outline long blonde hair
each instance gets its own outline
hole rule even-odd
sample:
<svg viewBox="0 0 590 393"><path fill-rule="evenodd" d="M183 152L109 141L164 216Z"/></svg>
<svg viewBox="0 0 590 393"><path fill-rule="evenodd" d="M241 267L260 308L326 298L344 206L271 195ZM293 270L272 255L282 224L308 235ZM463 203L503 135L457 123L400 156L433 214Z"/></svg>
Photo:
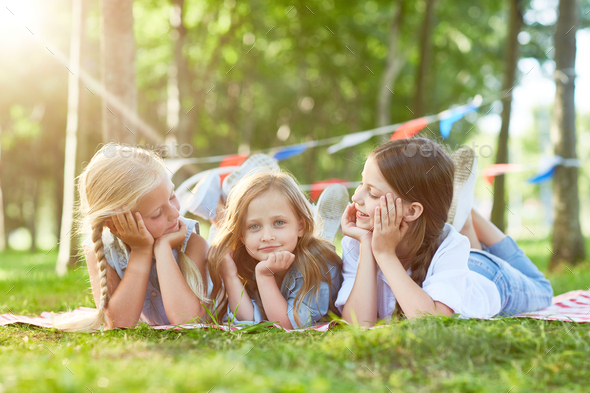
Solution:
<svg viewBox="0 0 590 393"><path fill-rule="evenodd" d="M100 281L100 296L97 306L97 312L88 316L78 317L66 314L54 319L54 327L62 330L87 332L99 329L102 325L109 330L114 325L105 312L108 301L107 278L107 264L102 237L106 219L118 213L119 208L124 205L130 210L134 209L140 198L157 187L167 174L163 160L153 152L144 149L109 143L102 147L94 156L77 180L80 199L78 211L79 226L84 233L90 232L97 261ZM206 285L198 269L186 254L179 249L177 260L184 278L191 289L202 303L208 303Z"/></svg>
<svg viewBox="0 0 590 393"><path fill-rule="evenodd" d="M223 315L227 307L227 300L221 278L220 265L223 257L231 251L238 270L238 275L248 294L257 304L264 318L267 318L260 297L255 277L255 268L258 261L249 255L242 241L248 207L252 200L272 190L276 190L287 198L289 206L284 207L293 209L297 217L304 221L304 232L292 254L296 255L292 266L303 275L303 286L296 296L294 304L294 320L300 325L298 310L306 294L313 289L316 298L322 281L331 284L330 266L342 266L342 261L335 252L332 243L314 236L314 219L309 205L293 178L285 173L264 172L252 175L243 179L237 184L228 197L225 215L209 250L208 259L208 266L213 284L211 298L216 300L216 309ZM330 300L330 310L337 312ZM330 298L332 298L332 285L330 285Z"/></svg>

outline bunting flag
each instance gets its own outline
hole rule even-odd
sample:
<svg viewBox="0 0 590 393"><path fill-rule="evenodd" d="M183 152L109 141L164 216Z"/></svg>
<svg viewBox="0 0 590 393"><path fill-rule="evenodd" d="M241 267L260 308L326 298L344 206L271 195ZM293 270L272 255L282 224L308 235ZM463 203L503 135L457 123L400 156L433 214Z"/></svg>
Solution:
<svg viewBox="0 0 590 393"><path fill-rule="evenodd" d="M224 158L221 162L219 166L222 167L229 167L238 166L238 167L250 156L247 154L238 154L236 155L231 155ZM230 174L228 173L220 175L221 182Z"/></svg>
<svg viewBox="0 0 590 393"><path fill-rule="evenodd" d="M307 146L302 144L299 145L289 146L282 149L275 153L273 157L275 160L280 161L288 159L301 154L306 150L307 150Z"/></svg>
<svg viewBox="0 0 590 393"><path fill-rule="evenodd" d="M313 202L317 202L318 199L324 189L333 184L342 184L348 187L349 182L341 179L333 178L334 179L329 179L321 181L313 182L310 188L310 198Z"/></svg>
<svg viewBox="0 0 590 393"><path fill-rule="evenodd" d="M446 139L449 137L451 129L454 123L461 119L468 113L476 111L480 106L475 104L472 104L464 106L448 111L448 117L445 117L447 111L441 113L441 120L439 126L440 132L443 138Z"/></svg>
<svg viewBox="0 0 590 393"><path fill-rule="evenodd" d="M484 178L489 184L493 184L493 181L495 176L510 172L519 172L523 170L523 166L518 164L495 164L484 168L483 173Z"/></svg>
<svg viewBox="0 0 590 393"><path fill-rule="evenodd" d="M391 140L407 139L413 136L419 132L429 124L427 118L423 117L421 118L415 119L402 124L391 136Z"/></svg>
<svg viewBox="0 0 590 393"><path fill-rule="evenodd" d="M239 154L235 155L231 155L224 158L221 162L219 166L221 167L232 166L239 166L250 156L247 154Z"/></svg>
<svg viewBox="0 0 590 393"><path fill-rule="evenodd" d="M536 174L527 180L528 183L535 184L539 184L547 181L553 178L555 173L555 169L560 165L567 167L580 166L579 160L575 158L565 159L560 156L554 156L550 157L543 157L539 165L539 168Z"/></svg>
<svg viewBox="0 0 590 393"><path fill-rule="evenodd" d="M371 131L363 131L365 132L356 133L347 135L338 143L331 146L327 149L328 154L332 154L336 152L345 148L357 145L370 139L375 134Z"/></svg>

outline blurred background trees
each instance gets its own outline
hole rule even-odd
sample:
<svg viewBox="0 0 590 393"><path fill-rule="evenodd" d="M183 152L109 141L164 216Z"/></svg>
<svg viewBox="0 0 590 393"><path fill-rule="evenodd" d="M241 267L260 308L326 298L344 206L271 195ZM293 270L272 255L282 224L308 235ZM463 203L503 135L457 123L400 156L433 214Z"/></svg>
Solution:
<svg viewBox="0 0 590 393"><path fill-rule="evenodd" d="M477 94L490 101L477 112L456 123L446 144L454 148L467 141L491 141L495 160L498 127L491 133L485 129L486 119L501 114L508 79L518 85L523 73L518 59L533 59L540 68L552 63L557 51L551 51L556 19L544 18L546 10L557 12L557 1L447 1L439 0L397 1L297 2L154 0L120 2L91 0L85 2L80 65L87 78L80 83L77 161L81 164L91 158L100 143L113 139L141 144L191 144L194 157L241 153L351 133L432 114L466 103ZM0 46L2 52L0 82L0 185L2 189L5 238L25 228L31 235L30 249L56 247L62 219L63 176L68 80L67 60L70 46L72 0L56 0L49 5L37 0L10 3L0 13ZM304 184L329 178L358 180L364 158L380 141L376 138L329 156L323 148L311 149L280 164ZM87 81L100 83L123 104L113 107ZM192 173L218 165L214 163L190 166L174 177L176 185ZM587 4L577 4L580 30L588 26ZM431 138L439 134L437 122L419 134ZM516 6L523 24L511 31ZM539 200L539 186L524 186ZM126 16L109 7L127 7ZM108 57L116 54L113 46L123 50L122 57ZM118 31L133 26L133 36ZM122 107L129 111L129 124L124 119ZM480 170L487 161L480 159Z"/></svg>

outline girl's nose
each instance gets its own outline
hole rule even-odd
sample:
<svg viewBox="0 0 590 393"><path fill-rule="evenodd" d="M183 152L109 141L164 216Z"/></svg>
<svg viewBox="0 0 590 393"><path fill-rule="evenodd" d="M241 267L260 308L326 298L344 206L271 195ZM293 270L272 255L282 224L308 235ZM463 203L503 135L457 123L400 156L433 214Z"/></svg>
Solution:
<svg viewBox="0 0 590 393"><path fill-rule="evenodd" d="M180 216L178 209L174 208L175 207L170 207L169 212L169 219L170 221L174 220Z"/></svg>
<svg viewBox="0 0 590 393"><path fill-rule="evenodd" d="M352 201L357 204L362 205L362 204L359 197L357 195L358 190L359 189L355 190L355 192L352 197Z"/></svg>
<svg viewBox="0 0 590 393"><path fill-rule="evenodd" d="M263 230L262 237L261 241L271 241L275 239L275 237L271 229L270 228L266 228Z"/></svg>

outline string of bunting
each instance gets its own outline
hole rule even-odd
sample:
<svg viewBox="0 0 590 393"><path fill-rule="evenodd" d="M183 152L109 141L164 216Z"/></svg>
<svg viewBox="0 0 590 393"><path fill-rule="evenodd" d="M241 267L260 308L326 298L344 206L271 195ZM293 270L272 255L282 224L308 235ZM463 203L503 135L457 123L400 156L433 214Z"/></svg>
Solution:
<svg viewBox="0 0 590 393"><path fill-rule="evenodd" d="M498 98L490 99L483 103L482 97L478 95L472 99L470 103L432 115L422 117L404 122L339 136L317 140L276 148L263 149L249 154L236 154L184 159L167 159L166 164L173 174L182 166L194 163L220 163L219 168L221 177L227 176L226 169L237 168L253 153L262 153L271 155L276 161L282 161L299 155L310 148L328 145L327 154L333 154L340 150L358 145L376 136L392 132L390 140L404 139L412 137L432 123L440 121L439 128L441 135L444 139L448 138L453 125L467 114L476 111L481 107L490 104ZM560 165L568 167L581 166L578 159L568 159L558 156L543 156L538 164L536 173L526 181L531 184L540 184L553 178L556 167ZM512 164L495 164L484 168L482 176L490 185L496 176L511 172L521 172L533 169L533 165ZM299 186L304 191L309 191L311 200L316 201L323 190L328 186L335 183L343 184L348 188L356 188L360 182L352 182L341 179L328 179ZM506 94L510 94L509 90Z"/></svg>
<svg viewBox="0 0 590 393"><path fill-rule="evenodd" d="M478 95L468 104L446 110L434 115L430 115L404 122L339 136L305 142L278 148L269 148L250 153L262 153L270 155L278 161L282 161L301 154L310 148L329 145L327 152L331 154L349 147L355 146L368 140L375 136L392 133L391 140L411 138L432 123L440 122L441 135L444 139L448 138L453 124L469 113L477 110L482 106L493 102L496 98L482 104L482 96ZM177 159L167 159L166 164L173 173L185 165L199 163L221 163L220 166L232 166L239 165L250 155L240 154L233 154L205 157Z"/></svg>

